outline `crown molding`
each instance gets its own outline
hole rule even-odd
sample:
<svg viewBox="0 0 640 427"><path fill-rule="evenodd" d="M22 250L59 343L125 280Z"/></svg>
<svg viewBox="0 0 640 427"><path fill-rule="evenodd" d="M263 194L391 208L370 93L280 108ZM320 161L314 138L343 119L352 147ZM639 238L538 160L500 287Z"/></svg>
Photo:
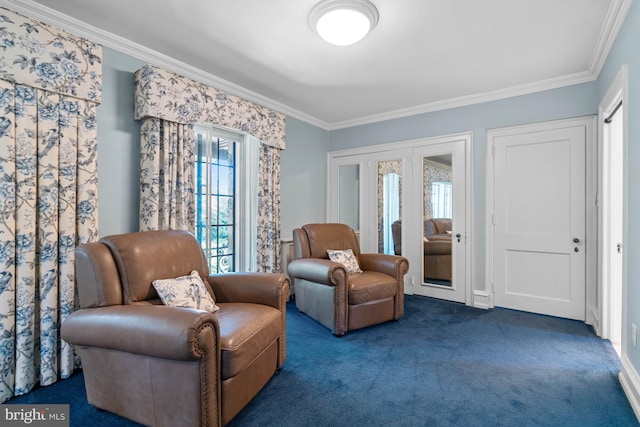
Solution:
<svg viewBox="0 0 640 427"><path fill-rule="evenodd" d="M411 116L487 102L578 84L596 80L600 73L626 17L633 0L613 0L610 6L588 69L587 71L542 81L516 86L494 91L444 100L350 120L332 123L328 126L329 131Z"/></svg>
<svg viewBox="0 0 640 427"><path fill-rule="evenodd" d="M612 47L624 22L633 0L613 0L608 11L599 39L590 64L589 70L597 79L604 65Z"/></svg>
<svg viewBox="0 0 640 427"><path fill-rule="evenodd" d="M590 72L585 71L579 73L527 84L515 86L493 91L443 100L417 106L351 120L333 123L329 127L329 131L368 124L449 109L477 104L545 91L558 88L592 81L596 79Z"/></svg>
<svg viewBox="0 0 640 427"><path fill-rule="evenodd" d="M245 99L326 130L328 129L329 124L298 110L209 73L127 39L103 30L30 0L0 0L0 5L22 14L42 21L88 39L99 44L153 65L158 66Z"/></svg>
<svg viewBox="0 0 640 427"><path fill-rule="evenodd" d="M124 38L89 25L81 21L30 0L0 0L0 5L87 38L102 45L133 57L215 87L305 122L327 131L335 130L443 110L498 100L592 81L597 79L620 30L633 0L613 0L608 11L599 39L587 71L484 93L443 100L388 112L338 122L328 123L296 109L163 54Z"/></svg>

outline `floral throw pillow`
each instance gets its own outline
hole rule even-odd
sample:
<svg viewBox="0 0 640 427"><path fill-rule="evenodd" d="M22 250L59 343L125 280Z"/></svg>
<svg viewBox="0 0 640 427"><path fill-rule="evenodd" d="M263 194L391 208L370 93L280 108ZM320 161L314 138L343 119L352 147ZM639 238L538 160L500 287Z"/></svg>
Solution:
<svg viewBox="0 0 640 427"><path fill-rule="evenodd" d="M196 270L193 270L190 275L171 279L155 280L152 283L164 305L178 307L192 308L214 312L219 309Z"/></svg>
<svg viewBox="0 0 640 427"><path fill-rule="evenodd" d="M359 273L362 273L357 259L351 249L345 250L327 250L328 255L330 260L344 265L348 274L351 275Z"/></svg>

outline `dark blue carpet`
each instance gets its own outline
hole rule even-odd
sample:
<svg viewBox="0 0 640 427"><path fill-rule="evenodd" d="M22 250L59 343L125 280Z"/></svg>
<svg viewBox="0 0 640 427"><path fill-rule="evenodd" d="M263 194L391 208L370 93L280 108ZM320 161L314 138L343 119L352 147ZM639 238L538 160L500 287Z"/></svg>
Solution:
<svg viewBox="0 0 640 427"><path fill-rule="evenodd" d="M297 311L293 302L288 304L288 357L282 369L232 422L231 426L584 426L640 426L617 379L620 364L609 341L598 339L589 327L580 322L502 309L480 310L453 303L416 296L406 296L405 317L400 320L348 333L342 338L333 337L327 329ZM71 378L14 399L6 403L71 403L71 426L122 426L134 424L114 415L95 409L86 403L82 374L76 374Z"/></svg>

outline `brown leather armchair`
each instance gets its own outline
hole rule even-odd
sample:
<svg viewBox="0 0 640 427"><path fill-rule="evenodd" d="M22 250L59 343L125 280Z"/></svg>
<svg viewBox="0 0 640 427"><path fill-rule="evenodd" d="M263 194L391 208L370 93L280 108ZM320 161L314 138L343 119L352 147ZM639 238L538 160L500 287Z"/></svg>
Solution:
<svg viewBox="0 0 640 427"><path fill-rule="evenodd" d="M409 267L407 259L399 256L380 254L361 254L358 239L353 229L343 224L307 224L293 231L295 259L289 263L288 270L294 281L296 291L295 299L298 310L310 316L331 330L334 335L340 336L349 331L384 322L398 319L404 315L404 277ZM331 261L327 253L328 249L339 250L351 249L356 257L363 272L349 275L343 264Z"/></svg>
<svg viewBox="0 0 640 427"><path fill-rule="evenodd" d="M105 237L98 242L82 245L76 249L76 278L81 309L71 314L62 324L61 337L75 347L81 358L89 404L146 425L159 426L218 426L228 423L263 387L286 359L286 303L289 291L289 281L284 275L264 273L229 273L210 276L206 260L198 242L190 233L181 231L149 231ZM197 271L220 310L214 312L163 305L151 281L188 275L193 270Z"/></svg>

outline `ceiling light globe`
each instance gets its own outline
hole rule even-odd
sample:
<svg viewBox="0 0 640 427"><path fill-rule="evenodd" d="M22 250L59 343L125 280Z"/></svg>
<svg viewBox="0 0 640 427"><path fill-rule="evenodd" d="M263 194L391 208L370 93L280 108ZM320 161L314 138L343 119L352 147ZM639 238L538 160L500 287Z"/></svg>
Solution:
<svg viewBox="0 0 640 427"><path fill-rule="evenodd" d="M367 35L370 30L374 28L378 20L378 12L374 5L367 0L323 0L312 9L309 16L309 22L310 26L321 38L330 43L339 46L345 46L353 44L359 41Z"/></svg>
<svg viewBox="0 0 640 427"><path fill-rule="evenodd" d="M345 46L353 44L359 41L366 36L370 29L371 25L367 17L359 12L348 9L339 9L328 12L319 19L316 28L319 35L325 40L332 44L340 46Z"/></svg>

